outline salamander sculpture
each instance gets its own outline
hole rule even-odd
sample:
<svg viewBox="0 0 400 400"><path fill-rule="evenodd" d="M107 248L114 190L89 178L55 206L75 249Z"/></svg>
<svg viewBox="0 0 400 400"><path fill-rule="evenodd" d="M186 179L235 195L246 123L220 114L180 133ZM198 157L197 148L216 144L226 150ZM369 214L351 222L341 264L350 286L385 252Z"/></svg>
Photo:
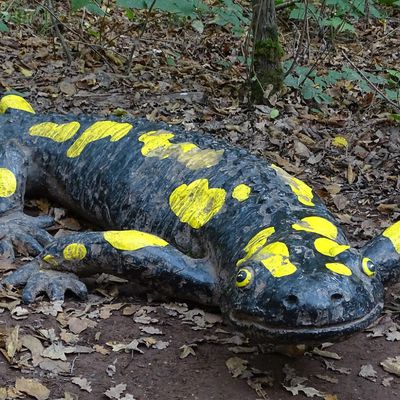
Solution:
<svg viewBox="0 0 400 400"><path fill-rule="evenodd" d="M51 299L63 299L66 289L84 298L87 288L77 277L103 272L121 275L149 291L206 305L217 305L227 319L237 328L264 341L287 342L317 342L339 339L368 326L381 312L383 305L383 283L400 276L400 221L390 227L360 251L352 248L334 218L307 184L241 149L206 135L177 130L166 125L142 120L56 115L37 115L27 101L15 95L5 95L0 103L0 256L14 259L13 243L24 244L28 252L39 256L4 279L2 284L23 285L23 301L32 302L40 292L46 292ZM24 194L40 191L101 227L105 231L77 233L54 240L44 229L53 222L47 217L30 217L23 213Z"/></svg>

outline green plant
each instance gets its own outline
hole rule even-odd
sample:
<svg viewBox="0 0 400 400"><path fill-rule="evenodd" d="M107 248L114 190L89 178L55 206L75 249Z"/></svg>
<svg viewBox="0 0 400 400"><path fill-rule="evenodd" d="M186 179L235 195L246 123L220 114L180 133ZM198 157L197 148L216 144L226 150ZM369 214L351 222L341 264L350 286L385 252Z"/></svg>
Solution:
<svg viewBox="0 0 400 400"><path fill-rule="evenodd" d="M376 6L374 0L325 0L321 5L317 6L317 3L306 4L301 2L295 4L289 16L290 19L299 20L304 20L306 11L310 20L320 28L329 27L333 29L334 33L347 32L356 32L352 21L357 21L360 17L367 16L371 16L376 18L380 18L383 16Z"/></svg>
<svg viewBox="0 0 400 400"><path fill-rule="evenodd" d="M163 12L168 13L178 18L190 19L195 30L202 32L204 26L201 20L206 19L208 24L215 24L223 26L231 26L232 32L236 35L241 35L250 22L243 7L232 0L222 0L215 5L209 5L202 0L116 0L116 6L124 10L127 17L131 20L135 18L134 9L145 10L151 8ZM102 0L71 0L71 9L74 11L84 8L90 12L97 15L104 15L103 9L101 8Z"/></svg>
<svg viewBox="0 0 400 400"><path fill-rule="evenodd" d="M297 66L292 73L287 76L284 81L285 85L299 91L305 100L312 100L318 103L332 103L333 99L327 92L328 89L332 88L341 81L349 81L356 90L363 94L372 93L376 92L375 88L379 88L384 95L389 99L395 101L399 101L400 97L400 71L394 70L390 70L384 71L377 69L376 73L372 73L365 71L358 71L348 67L344 67L340 70L329 70L326 74L321 74L309 67ZM289 67L290 61L283 64L286 71ZM378 96L383 97L379 93Z"/></svg>

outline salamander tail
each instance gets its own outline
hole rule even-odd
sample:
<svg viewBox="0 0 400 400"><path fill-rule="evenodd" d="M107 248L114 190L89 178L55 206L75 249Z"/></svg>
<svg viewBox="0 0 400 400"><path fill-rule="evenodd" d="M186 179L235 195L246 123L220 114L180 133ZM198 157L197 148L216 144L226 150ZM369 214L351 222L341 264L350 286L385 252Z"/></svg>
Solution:
<svg viewBox="0 0 400 400"><path fill-rule="evenodd" d="M372 260L377 267L378 273L383 283L393 282L400 279L400 220L387 228L381 235L380 235L369 242L362 250L363 256Z"/></svg>

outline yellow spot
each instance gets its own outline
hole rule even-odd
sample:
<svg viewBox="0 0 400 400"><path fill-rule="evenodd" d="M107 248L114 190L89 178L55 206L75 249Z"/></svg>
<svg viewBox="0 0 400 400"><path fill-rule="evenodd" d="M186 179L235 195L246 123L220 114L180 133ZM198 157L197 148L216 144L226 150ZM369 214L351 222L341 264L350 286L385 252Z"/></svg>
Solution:
<svg viewBox="0 0 400 400"><path fill-rule="evenodd" d="M173 138L174 134L167 131L160 130L158 131L151 131L141 135L138 140L144 143L141 151L143 156L150 157L156 157L160 159L171 158L175 159L189 169L194 170L211 167L218 164L225 150L201 149L193 143L186 142L180 143L171 143L169 139Z"/></svg>
<svg viewBox="0 0 400 400"><path fill-rule="evenodd" d="M265 229L264 229L251 238L247 245L244 248L245 253L246 251L246 256L238 261L235 265L239 266L249 259L266 244L268 238L275 232L275 228L273 227L269 227Z"/></svg>
<svg viewBox="0 0 400 400"><path fill-rule="evenodd" d="M289 252L288 248L285 243L281 242L274 242L264 247L256 254L255 259L261 261L262 264L270 271L271 275L277 278L290 275L294 273L297 269L295 265L290 262L289 257Z"/></svg>
<svg viewBox="0 0 400 400"><path fill-rule="evenodd" d="M166 241L154 235L134 230L128 230L124 231L108 231L103 234L105 240L109 243L115 248L119 250L134 251L145 247L154 246L166 247L168 244Z"/></svg>
<svg viewBox="0 0 400 400"><path fill-rule="evenodd" d="M364 257L362 261L362 269L365 274L370 277L374 276L376 273L373 262L372 261L370 258Z"/></svg>
<svg viewBox="0 0 400 400"><path fill-rule="evenodd" d="M5 95L0 101L0 114L1 114L5 113L8 108L21 110L24 111L35 114L35 112L30 104L23 98L19 96L15 95Z"/></svg>
<svg viewBox="0 0 400 400"><path fill-rule="evenodd" d="M68 245L63 249L63 256L65 260L80 260L84 259L87 253L86 247L82 244L78 243L72 243Z"/></svg>
<svg viewBox="0 0 400 400"><path fill-rule="evenodd" d="M281 168L273 164L272 163L272 167L277 173L290 187L293 192L296 196L299 202L307 206L316 206L312 201L313 197L313 193L311 188L305 183L299 179L292 176L285 171Z"/></svg>
<svg viewBox="0 0 400 400"><path fill-rule="evenodd" d="M186 223L192 227L198 229L205 225L208 221L220 211L224 204L226 196L226 191L221 188L208 188L208 179L198 179L189 184L190 185L183 184L176 188L170 195L169 202L171 209L180 220L181 222Z"/></svg>
<svg viewBox="0 0 400 400"><path fill-rule="evenodd" d="M253 275L251 271L245 268L243 268L239 270L236 277L236 286L242 288L248 285L251 281Z"/></svg>
<svg viewBox="0 0 400 400"><path fill-rule="evenodd" d="M382 236L387 237L392 243L397 252L400 254L400 221L398 221L385 230L382 234Z"/></svg>
<svg viewBox="0 0 400 400"><path fill-rule="evenodd" d="M347 139L343 136L336 136L332 141L332 145L336 147L348 148L348 143Z"/></svg>
<svg viewBox="0 0 400 400"><path fill-rule="evenodd" d="M56 259L53 255L49 254L43 257L43 261L44 261L54 267L58 266L58 263Z"/></svg>
<svg viewBox="0 0 400 400"><path fill-rule="evenodd" d="M45 122L39 124L33 125L29 130L30 136L38 136L48 138L54 141L59 143L64 142L68 140L73 137L80 127L79 122L73 122L62 124L58 124L50 122Z"/></svg>
<svg viewBox="0 0 400 400"><path fill-rule="evenodd" d="M350 276L352 275L352 272L350 268L344 264L340 263L326 263L325 266L331 271L341 275Z"/></svg>
<svg viewBox="0 0 400 400"><path fill-rule="evenodd" d="M110 137L110 141L114 142L119 140L126 136L132 128L132 124L112 121L98 121L93 124L85 130L82 134L70 147L67 151L67 156L71 158L79 156L88 144L95 141L108 137Z"/></svg>
<svg viewBox="0 0 400 400"><path fill-rule="evenodd" d="M315 233L330 239L336 239L338 232L337 227L332 223L326 219L321 217L316 216L304 217L299 223L291 225L293 229L301 231L305 231Z"/></svg>
<svg viewBox="0 0 400 400"><path fill-rule="evenodd" d="M249 197L251 190L251 188L245 184L239 184L233 189L232 196L235 199L241 202L247 200Z"/></svg>
<svg viewBox="0 0 400 400"><path fill-rule="evenodd" d="M324 238L319 238L314 241L314 245L317 251L322 254L329 257L334 257L339 254L340 254L350 248L350 246L346 245L342 245L330 239Z"/></svg>
<svg viewBox="0 0 400 400"><path fill-rule="evenodd" d="M17 181L15 176L13 172L6 168L0 168L0 198L5 198L9 197L15 193L17 186Z"/></svg>
<svg viewBox="0 0 400 400"><path fill-rule="evenodd" d="M146 133L141 135L138 140L144 143L141 151L142 155L151 157L158 156L153 153L172 146L172 143L168 140L174 137L173 133L166 131L158 130L160 131L150 131Z"/></svg>

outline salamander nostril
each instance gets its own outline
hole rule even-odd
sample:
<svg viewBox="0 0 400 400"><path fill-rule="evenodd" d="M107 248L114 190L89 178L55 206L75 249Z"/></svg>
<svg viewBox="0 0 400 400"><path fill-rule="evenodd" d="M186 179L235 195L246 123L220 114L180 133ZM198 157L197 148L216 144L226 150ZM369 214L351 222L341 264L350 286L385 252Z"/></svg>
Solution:
<svg viewBox="0 0 400 400"><path fill-rule="evenodd" d="M285 299L285 303L290 306L297 305L299 300L297 296L292 294L289 294Z"/></svg>
<svg viewBox="0 0 400 400"><path fill-rule="evenodd" d="M339 293L335 293L331 295L331 299L333 302L337 302L342 300L343 299L343 295Z"/></svg>

